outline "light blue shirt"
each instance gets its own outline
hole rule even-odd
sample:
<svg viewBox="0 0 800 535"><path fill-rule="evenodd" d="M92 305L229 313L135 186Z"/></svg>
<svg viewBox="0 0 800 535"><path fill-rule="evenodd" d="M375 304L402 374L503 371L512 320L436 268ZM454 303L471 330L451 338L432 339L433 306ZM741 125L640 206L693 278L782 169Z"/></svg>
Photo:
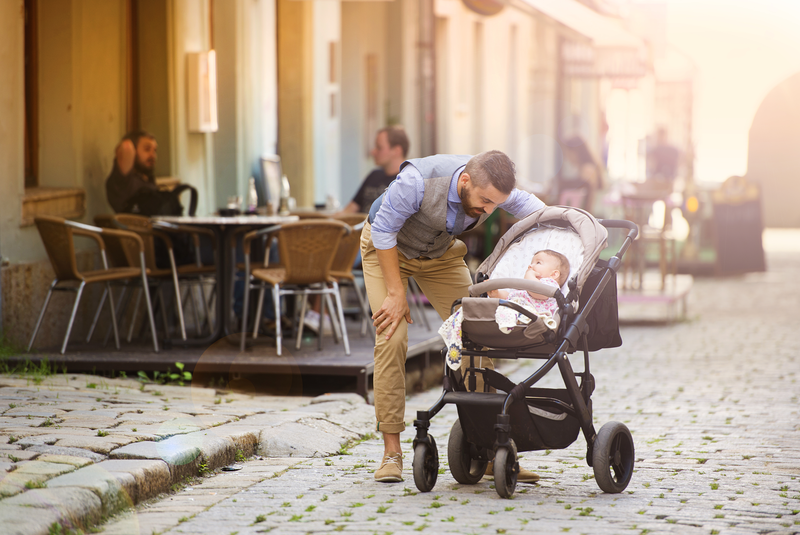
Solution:
<svg viewBox="0 0 800 535"><path fill-rule="evenodd" d="M385 250L397 246L397 235L407 219L419 211L425 190L425 181L417 169L412 165L406 165L384 193L382 205L376 214L371 226L371 236L376 249ZM515 188L504 203L498 205L497 209L503 209L518 218L523 218L544 207L544 203L534 195ZM462 203L457 190L457 181L466 166L462 166L453 173L450 183L447 202L446 228L449 233L453 233L457 214ZM465 229L478 220L465 214Z"/></svg>

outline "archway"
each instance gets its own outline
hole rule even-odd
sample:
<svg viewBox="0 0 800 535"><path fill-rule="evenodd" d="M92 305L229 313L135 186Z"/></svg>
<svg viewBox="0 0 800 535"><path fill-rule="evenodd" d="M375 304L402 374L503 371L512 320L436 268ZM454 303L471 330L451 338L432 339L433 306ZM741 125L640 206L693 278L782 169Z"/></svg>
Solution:
<svg viewBox="0 0 800 535"><path fill-rule="evenodd" d="M797 201L800 197L800 108L800 73L796 73L779 84L769 92L760 105L754 117L749 133L747 177L761 184L765 227L800 227L800 212L797 208Z"/></svg>

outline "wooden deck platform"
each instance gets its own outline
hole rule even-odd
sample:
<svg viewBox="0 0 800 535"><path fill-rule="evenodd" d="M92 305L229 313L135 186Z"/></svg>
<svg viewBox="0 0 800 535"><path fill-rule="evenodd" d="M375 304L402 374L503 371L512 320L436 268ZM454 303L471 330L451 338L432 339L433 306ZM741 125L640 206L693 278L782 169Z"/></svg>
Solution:
<svg viewBox="0 0 800 535"><path fill-rule="evenodd" d="M208 347L183 347L177 346L154 353L147 339L138 344L123 344L120 350L114 349L112 340L107 348L99 344L86 345L79 342L80 333L75 333L65 355L60 355L58 347L9 358L9 364L26 359L36 363L44 359L70 372L84 372L125 373L130 377L141 371L147 372L176 370L175 363L179 362L194 374L194 379L206 384L212 380L221 382L235 389L298 394L314 390L326 391L326 381L335 390L354 391L367 398L374 369L373 357L374 341L368 336L362 338L358 322L347 320L351 355L345 355L342 342L335 344L331 335L324 336L322 350L317 350L317 337L305 335L300 350L295 350L294 340L284 340L281 357L277 356L274 337L262 336L254 342L248 339L248 347L243 353L239 351L239 336L232 336L219 340ZM432 308L424 307L432 330L427 329L419 322L409 327L409 344L406 368L423 370L436 360L444 344L437 332L441 320Z"/></svg>
<svg viewBox="0 0 800 535"><path fill-rule="evenodd" d="M693 276L681 274L675 275L667 275L664 288L662 290L660 274L654 271L644 273L642 288L632 289L626 289L622 287L622 279L618 279L618 296L620 323L624 324L657 322L662 323L669 323L686 319L688 311L687 306L687 300L693 285Z"/></svg>

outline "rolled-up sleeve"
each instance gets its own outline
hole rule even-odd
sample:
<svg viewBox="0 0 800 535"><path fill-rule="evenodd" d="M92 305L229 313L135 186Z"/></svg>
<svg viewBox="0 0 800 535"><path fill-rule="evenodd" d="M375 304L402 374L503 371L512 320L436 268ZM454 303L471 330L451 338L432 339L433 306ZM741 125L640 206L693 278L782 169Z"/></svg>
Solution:
<svg viewBox="0 0 800 535"><path fill-rule="evenodd" d="M384 250L394 248L397 243L397 235L407 219L419 211L424 193L424 181L418 170L412 165L406 165L384 193L383 201L372 223L371 234L373 243L376 249Z"/></svg>
<svg viewBox="0 0 800 535"><path fill-rule="evenodd" d="M498 206L500 208L508 212L517 218L521 219L545 207L545 203L533 194L514 188L506 201Z"/></svg>

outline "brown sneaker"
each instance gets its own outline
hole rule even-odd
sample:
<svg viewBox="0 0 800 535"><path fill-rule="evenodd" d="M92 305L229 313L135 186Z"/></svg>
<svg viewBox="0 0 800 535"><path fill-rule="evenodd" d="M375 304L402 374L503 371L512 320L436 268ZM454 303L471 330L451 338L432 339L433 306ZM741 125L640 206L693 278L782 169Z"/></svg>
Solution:
<svg viewBox="0 0 800 535"><path fill-rule="evenodd" d="M517 483L527 483L532 484L538 482L541 477L537 474L529 471L521 467L520 466L520 471L517 477ZM493 460L488 462L484 477L492 480L494 479L493 468Z"/></svg>
<svg viewBox="0 0 800 535"><path fill-rule="evenodd" d="M402 453L389 453L384 456L380 468L374 472L374 480L381 482L403 482L402 471Z"/></svg>

